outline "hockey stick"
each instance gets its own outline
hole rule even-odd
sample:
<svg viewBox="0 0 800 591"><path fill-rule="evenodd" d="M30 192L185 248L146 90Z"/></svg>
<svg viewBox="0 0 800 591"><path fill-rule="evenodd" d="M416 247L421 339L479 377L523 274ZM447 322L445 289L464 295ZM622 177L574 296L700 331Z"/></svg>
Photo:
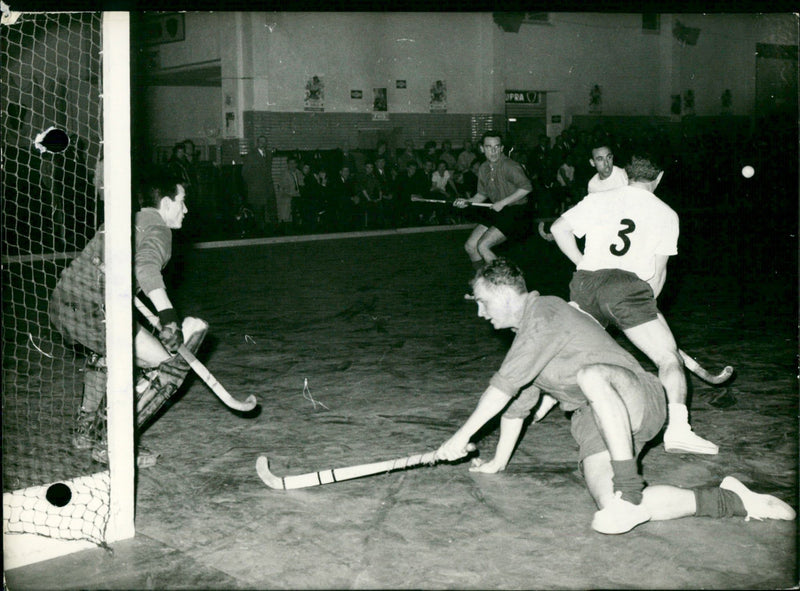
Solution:
<svg viewBox="0 0 800 591"><path fill-rule="evenodd" d="M716 385L722 384L730 378L734 372L734 368L731 366L726 366L719 374L715 375L712 374L705 369L695 360L682 350L678 351L687 369L706 382Z"/></svg>
<svg viewBox="0 0 800 591"><path fill-rule="evenodd" d="M402 458L340 468L336 468L299 475L280 477L276 476L270 472L268 457L263 455L258 458L256 464L257 473L263 482L272 489L287 490L323 485L358 478L375 474L405 469L423 464L432 465L438 461L435 457L436 451L413 455ZM467 449L470 453L477 448L474 444L468 444Z"/></svg>
<svg viewBox="0 0 800 591"><path fill-rule="evenodd" d="M547 222L553 222L557 218L540 218L538 221L538 230L540 237L544 239L549 242L553 242L554 240L553 234L545 230L545 226Z"/></svg>
<svg viewBox="0 0 800 591"><path fill-rule="evenodd" d="M428 199L419 197L415 197L411 196L411 201L415 202L436 203L444 204L448 204L452 205L451 201L435 199ZM469 205L480 207L492 207L493 204L489 202L483 202L477 203L469 202Z"/></svg>
<svg viewBox="0 0 800 591"><path fill-rule="evenodd" d="M245 412L252 410L256 407L257 403L255 396L251 395L244 401L237 400L223 387L203 364L183 344L178 348L178 352L194 371L209 387L218 398L227 406L232 409ZM156 330L160 330L160 324L159 320L144 304L138 297L134 297L135 303L138 310L143 314Z"/></svg>

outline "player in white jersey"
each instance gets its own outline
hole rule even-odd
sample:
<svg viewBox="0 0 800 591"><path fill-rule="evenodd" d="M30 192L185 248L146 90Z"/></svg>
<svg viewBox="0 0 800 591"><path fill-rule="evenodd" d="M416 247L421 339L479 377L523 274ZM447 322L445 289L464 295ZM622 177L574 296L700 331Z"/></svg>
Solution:
<svg viewBox="0 0 800 591"><path fill-rule="evenodd" d="M667 452L685 452L714 455L719 452L716 445L696 435L689 424L686 404L687 387L683 364L674 338L662 314L658 311L656 300L666 280L666 267L669 257L677 254L679 223L677 214L653 194L664 173L647 157L633 156L627 170L629 185L600 193L591 193L552 224L551 231L558 246L576 265L576 271L570 284L570 299L604 326L613 324L620 328L631 341L657 365L660 379L667 393L669 423L664 435L664 445ZM576 238L585 236L584 253L579 250Z"/></svg>
<svg viewBox="0 0 800 591"><path fill-rule="evenodd" d="M614 165L614 156L609 146L602 144L592 149L592 156L589 163L595 168L597 172L590 180L588 184L588 193L601 192L628 185L628 177L624 169Z"/></svg>

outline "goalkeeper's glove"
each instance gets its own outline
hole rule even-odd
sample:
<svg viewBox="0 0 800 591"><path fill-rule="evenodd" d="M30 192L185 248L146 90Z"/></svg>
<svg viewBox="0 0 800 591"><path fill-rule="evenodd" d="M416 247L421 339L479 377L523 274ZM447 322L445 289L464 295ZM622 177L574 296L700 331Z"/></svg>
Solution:
<svg viewBox="0 0 800 591"><path fill-rule="evenodd" d="M159 334L159 339L166 349L171 353L176 353L178 349L183 343L183 336L177 314L173 308L168 308L163 310L159 311L159 319L161 324L161 328Z"/></svg>

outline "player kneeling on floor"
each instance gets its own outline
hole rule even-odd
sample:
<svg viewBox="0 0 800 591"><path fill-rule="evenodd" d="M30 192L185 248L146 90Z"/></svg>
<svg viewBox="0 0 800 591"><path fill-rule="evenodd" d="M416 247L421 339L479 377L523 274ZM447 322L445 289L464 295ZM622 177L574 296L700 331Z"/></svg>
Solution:
<svg viewBox="0 0 800 591"><path fill-rule="evenodd" d="M505 470L529 412L536 406L544 389L571 414L571 431L578 444L580 463L585 482L599 510L594 515L591 528L603 534L622 534L647 521L694 516L722 517L737 516L759 519L795 519L795 509L774 496L754 493L738 480L728 475L718 487L685 489L669 485L646 486L638 471L636 460L644 445L663 429L667 413L663 386L608 334L592 317L557 297L528 292L521 269L501 257L478 270L472 281L473 296L478 306L478 315L490 321L496 330L509 328L517 334L502 364L465 424L436 451L436 458L452 461L468 454L471 436L504 408L495 458L487 462L473 461L472 471L491 473Z"/></svg>

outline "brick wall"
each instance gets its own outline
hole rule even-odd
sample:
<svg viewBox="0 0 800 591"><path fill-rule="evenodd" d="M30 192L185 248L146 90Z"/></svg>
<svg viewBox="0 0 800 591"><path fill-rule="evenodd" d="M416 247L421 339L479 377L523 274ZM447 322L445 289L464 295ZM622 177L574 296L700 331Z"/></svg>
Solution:
<svg viewBox="0 0 800 591"><path fill-rule="evenodd" d="M244 130L248 145L261 134L266 135L270 146L280 151L289 150L329 150L339 148L346 144L355 149L374 149L378 140L386 140L391 148L401 148L406 140L411 139L420 150L427 141L436 141L439 146L444 139L450 140L455 148L461 146L465 138L477 139L483 131L494 125L504 127L503 115L481 114L419 114L407 113L389 114L387 120L373 120L372 113L338 113L249 111L244 113Z"/></svg>

